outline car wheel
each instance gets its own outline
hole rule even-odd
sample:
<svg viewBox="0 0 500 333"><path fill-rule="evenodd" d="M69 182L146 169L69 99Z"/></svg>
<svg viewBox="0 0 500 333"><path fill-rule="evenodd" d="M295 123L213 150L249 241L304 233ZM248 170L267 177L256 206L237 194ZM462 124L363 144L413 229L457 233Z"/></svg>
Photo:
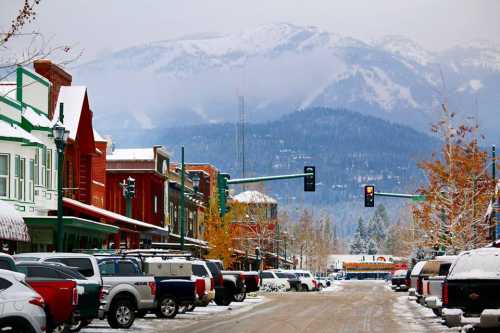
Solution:
<svg viewBox="0 0 500 333"><path fill-rule="evenodd" d="M236 302L243 302L246 298L246 293L240 293L238 294L234 294L233 296L233 300Z"/></svg>
<svg viewBox="0 0 500 333"><path fill-rule="evenodd" d="M32 325L16 319L6 319L8 320L4 320L0 321L0 332L15 333L36 333L34 329L30 326Z"/></svg>
<svg viewBox="0 0 500 333"><path fill-rule="evenodd" d="M309 291L309 289L307 285L306 284L302 284L301 287L302 290L305 291Z"/></svg>
<svg viewBox="0 0 500 333"><path fill-rule="evenodd" d="M221 306L229 306L231 302L231 298L226 296L218 298L216 296L215 301L216 305Z"/></svg>
<svg viewBox="0 0 500 333"><path fill-rule="evenodd" d="M188 306L187 304L186 311L189 312L193 312L196 307L194 304L189 304Z"/></svg>
<svg viewBox="0 0 500 333"><path fill-rule="evenodd" d="M122 299L114 302L113 303L107 317L109 324L111 328L120 328L127 329L131 327L135 319L135 310L132 304L132 302L126 299Z"/></svg>
<svg viewBox="0 0 500 333"><path fill-rule="evenodd" d="M179 307L174 298L169 296L165 296L167 297L162 298L158 304L158 307L156 313L157 317L161 318L165 318L172 319L176 316L179 310Z"/></svg>

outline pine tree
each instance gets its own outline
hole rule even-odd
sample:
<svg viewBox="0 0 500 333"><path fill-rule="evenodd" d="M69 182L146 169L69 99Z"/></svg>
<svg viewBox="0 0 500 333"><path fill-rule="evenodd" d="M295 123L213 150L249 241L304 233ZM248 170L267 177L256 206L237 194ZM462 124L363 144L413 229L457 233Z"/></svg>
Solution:
<svg viewBox="0 0 500 333"><path fill-rule="evenodd" d="M350 245L350 254L362 254L366 253L366 244L365 239L364 239L359 231L356 231L353 240Z"/></svg>
<svg viewBox="0 0 500 333"><path fill-rule="evenodd" d="M369 236L368 231L365 225L365 223L362 217L361 216L358 220L358 224L357 227L356 232L359 233L361 238L366 242L369 240Z"/></svg>
<svg viewBox="0 0 500 333"><path fill-rule="evenodd" d="M367 251L369 255L374 255L378 253L378 248L376 242L372 239L369 240L367 247Z"/></svg>
<svg viewBox="0 0 500 333"><path fill-rule="evenodd" d="M389 220L386 209L383 205L378 205L375 211L373 216L370 220L367 229L368 238L374 240L379 247L382 246L387 236L387 229L389 224Z"/></svg>

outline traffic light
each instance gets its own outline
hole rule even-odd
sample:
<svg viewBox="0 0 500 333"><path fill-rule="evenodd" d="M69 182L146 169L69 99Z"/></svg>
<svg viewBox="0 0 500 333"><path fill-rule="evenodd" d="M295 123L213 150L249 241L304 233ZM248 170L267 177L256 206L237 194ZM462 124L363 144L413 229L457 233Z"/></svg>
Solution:
<svg viewBox="0 0 500 333"><path fill-rule="evenodd" d="M375 187L372 185L366 185L364 188L365 206L366 207L374 207L375 191Z"/></svg>
<svg viewBox="0 0 500 333"><path fill-rule="evenodd" d="M230 179L230 175L226 173L219 173L218 176L217 181L219 200L220 213L223 218L228 209L227 204L227 199L229 195L229 188L227 182L228 179Z"/></svg>
<svg viewBox="0 0 500 333"><path fill-rule="evenodd" d="M313 166L305 166L304 169L304 173L307 174L313 174L304 177L304 191L307 192L315 192L315 167Z"/></svg>
<svg viewBox="0 0 500 333"><path fill-rule="evenodd" d="M135 179L129 176L127 179L127 188L128 196L131 198L135 197Z"/></svg>

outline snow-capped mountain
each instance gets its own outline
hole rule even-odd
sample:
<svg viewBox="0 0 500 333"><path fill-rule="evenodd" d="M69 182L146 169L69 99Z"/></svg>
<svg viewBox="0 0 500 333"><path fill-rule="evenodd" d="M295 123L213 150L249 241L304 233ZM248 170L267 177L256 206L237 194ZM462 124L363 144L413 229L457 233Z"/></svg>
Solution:
<svg viewBox="0 0 500 333"><path fill-rule="evenodd" d="M273 119L297 109L318 106L341 107L426 129L435 118L435 111L444 100L461 115L478 114L487 134L494 135L495 111L500 102L500 95L497 88L500 83L500 46L486 41L476 41L441 52L429 52L409 39L398 36L389 36L377 41L366 42L313 27L306 27L281 23L268 25L229 35L202 34L171 40L151 42L115 52L73 69L75 81L89 86L95 116L101 128L144 127L166 127L182 124L235 121L237 117L237 95L244 95L248 121L256 122Z"/></svg>

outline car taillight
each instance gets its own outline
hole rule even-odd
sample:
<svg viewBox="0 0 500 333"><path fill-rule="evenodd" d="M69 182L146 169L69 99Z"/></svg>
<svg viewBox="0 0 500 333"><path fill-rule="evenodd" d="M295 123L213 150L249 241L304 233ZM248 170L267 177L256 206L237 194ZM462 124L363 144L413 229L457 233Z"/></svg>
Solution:
<svg viewBox="0 0 500 333"><path fill-rule="evenodd" d="M258 275L255 276L256 281L256 285L259 286L260 284L260 279Z"/></svg>
<svg viewBox="0 0 500 333"><path fill-rule="evenodd" d="M151 293L154 297L156 295L157 287L155 282L149 282L148 285L150 287Z"/></svg>
<svg viewBox="0 0 500 333"><path fill-rule="evenodd" d="M33 297L33 298L29 300L29 303L43 308L45 307L45 303L42 297L40 296L36 296L38 297Z"/></svg>
<svg viewBox="0 0 500 333"><path fill-rule="evenodd" d="M76 287L74 289L73 287L72 300L72 305L75 306L78 304L78 291Z"/></svg>
<svg viewBox="0 0 500 333"><path fill-rule="evenodd" d="M243 273L240 273L239 277L241 282L245 283L243 282L245 282L245 278Z"/></svg>
<svg viewBox="0 0 500 333"><path fill-rule="evenodd" d="M443 306L447 306L448 304L449 299L448 298L448 285L447 283L443 283L442 290L442 302Z"/></svg>
<svg viewBox="0 0 500 333"><path fill-rule="evenodd" d="M196 291L199 296L203 296L205 292L205 280L202 278L198 278L195 283L196 289Z"/></svg>
<svg viewBox="0 0 500 333"><path fill-rule="evenodd" d="M211 283L210 290L216 289L215 288L215 281L213 277L210 278Z"/></svg>
<svg viewBox="0 0 500 333"><path fill-rule="evenodd" d="M318 287L317 281L313 279L312 281L315 289L316 288Z"/></svg>
<svg viewBox="0 0 500 333"><path fill-rule="evenodd" d="M223 276L222 273L219 272L218 277L220 287L221 286L225 285L224 284Z"/></svg>

